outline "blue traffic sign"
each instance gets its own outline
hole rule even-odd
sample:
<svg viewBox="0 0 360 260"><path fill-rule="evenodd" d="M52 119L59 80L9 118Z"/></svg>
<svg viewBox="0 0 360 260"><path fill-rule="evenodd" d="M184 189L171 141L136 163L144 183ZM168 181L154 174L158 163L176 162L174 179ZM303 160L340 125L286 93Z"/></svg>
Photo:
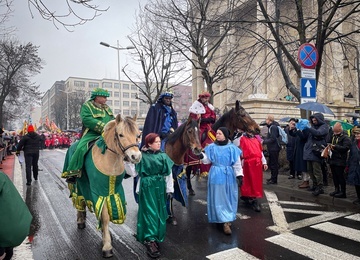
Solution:
<svg viewBox="0 0 360 260"><path fill-rule="evenodd" d="M314 79L302 78L300 79L301 91L301 97L304 98L316 98L316 80Z"/></svg>
<svg viewBox="0 0 360 260"><path fill-rule="evenodd" d="M300 63L300 64L303 68L314 69L316 66L318 62L319 56L317 50L315 46L309 43L304 43L299 47L298 54L298 59Z"/></svg>

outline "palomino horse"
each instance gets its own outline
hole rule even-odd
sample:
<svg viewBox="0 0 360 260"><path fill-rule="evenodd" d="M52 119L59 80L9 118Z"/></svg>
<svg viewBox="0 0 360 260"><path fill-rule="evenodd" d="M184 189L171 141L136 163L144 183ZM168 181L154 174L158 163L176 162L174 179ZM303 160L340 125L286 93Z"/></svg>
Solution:
<svg viewBox="0 0 360 260"><path fill-rule="evenodd" d="M103 242L102 253L103 257L109 257L113 256L110 232L109 231L109 221L119 225L124 222L126 214L126 205L122 181L124 174L124 160L133 163L138 163L141 159L141 153L138 148L140 133L137 124L135 123L136 117L133 118L127 117L123 120L119 114L116 119L109 122L105 125L103 134L95 143L85 157L84 170L82 176L76 180L76 184L69 184L69 188L71 192L71 196L74 205L78 211L78 228L81 229L85 228L86 214L86 206L92 212L94 212L98 220L98 226L102 231L102 238Z"/></svg>
<svg viewBox="0 0 360 260"><path fill-rule="evenodd" d="M212 126L213 132L209 132L206 137L202 142L202 146L204 147L208 144L212 143L215 139L215 133L219 127L227 127L230 131L230 137L234 136L234 132L238 130L249 131L255 134L260 134L260 129L258 125L251 117L241 105L238 99L235 103L235 107L230 110L222 115ZM189 164L186 169L187 183L188 189L190 194L195 195L191 183L191 172L195 176L199 169L201 175L206 175L209 165L200 165L200 161L189 152L190 161L189 159Z"/></svg>
<svg viewBox="0 0 360 260"><path fill-rule="evenodd" d="M196 155L201 155L202 148L199 139L199 132L198 128L199 122L194 120L189 117L186 123L179 126L168 138L167 142L165 146L165 151L168 156L173 160L174 164L172 171L173 176L174 180L174 193L173 198L181 202L183 206L187 207L186 180L186 176L183 171L184 157L187 150L189 149ZM173 225L177 225L176 219L173 215L172 204L172 198L168 203L168 212L171 217L171 221Z"/></svg>

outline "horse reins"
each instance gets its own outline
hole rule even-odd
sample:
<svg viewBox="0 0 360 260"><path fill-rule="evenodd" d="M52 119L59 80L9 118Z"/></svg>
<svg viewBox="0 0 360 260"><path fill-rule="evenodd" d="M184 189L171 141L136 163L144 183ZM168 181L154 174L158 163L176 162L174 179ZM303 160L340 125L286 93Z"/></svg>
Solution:
<svg viewBox="0 0 360 260"><path fill-rule="evenodd" d="M127 157L125 153L126 151L132 147L139 146L136 144L131 144L125 147L122 145L115 127L114 133L115 132L114 136L114 140L117 144L121 150L125 157ZM118 155L120 155L117 152L108 147L105 148L112 152Z"/></svg>

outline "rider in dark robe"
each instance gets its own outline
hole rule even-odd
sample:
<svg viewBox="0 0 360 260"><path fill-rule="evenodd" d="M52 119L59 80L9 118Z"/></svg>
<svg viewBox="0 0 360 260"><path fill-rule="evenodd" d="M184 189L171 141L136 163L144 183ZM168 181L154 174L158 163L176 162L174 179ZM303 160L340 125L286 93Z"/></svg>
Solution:
<svg viewBox="0 0 360 260"><path fill-rule="evenodd" d="M161 150L164 151L165 145L168 135L172 133L178 126L177 114L173 108L172 103L173 94L169 92L166 92L161 94L156 103L150 107L146 117L142 134L142 138L141 147L146 143L144 139L147 134L151 133L155 133L159 135L162 141Z"/></svg>
<svg viewBox="0 0 360 260"><path fill-rule="evenodd" d="M190 117L196 120L200 118L200 141L204 149L206 145L212 143L215 139L215 133L212 129L212 125L213 125L216 119L216 115L213 105L208 102L211 96L209 92L204 92L199 95L199 99L195 101L189 109ZM189 195L196 195L192 187L190 179L191 179L191 172L195 175L198 170L201 175L206 175L209 171L211 164L202 164L198 157L196 156L189 150L185 156L185 164L189 166L186 169L187 180L187 184L189 192Z"/></svg>

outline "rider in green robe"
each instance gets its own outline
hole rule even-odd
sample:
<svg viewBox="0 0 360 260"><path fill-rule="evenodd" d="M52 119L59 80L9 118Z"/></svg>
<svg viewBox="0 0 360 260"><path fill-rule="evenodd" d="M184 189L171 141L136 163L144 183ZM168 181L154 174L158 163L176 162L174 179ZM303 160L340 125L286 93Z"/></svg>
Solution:
<svg viewBox="0 0 360 260"><path fill-rule="evenodd" d="M81 108L80 115L83 125L83 131L81 139L77 142L72 145L73 147L69 149L66 155L62 176L60 177L67 178L74 176L77 177L81 176L81 172L83 167L85 154L86 154L89 148L89 142L93 141L102 134L104 126L110 121L114 119L113 113L108 105L106 105L107 97L109 97L109 92L106 90L101 88L97 88L92 91L90 99L83 104ZM75 181L72 180L68 182Z"/></svg>

